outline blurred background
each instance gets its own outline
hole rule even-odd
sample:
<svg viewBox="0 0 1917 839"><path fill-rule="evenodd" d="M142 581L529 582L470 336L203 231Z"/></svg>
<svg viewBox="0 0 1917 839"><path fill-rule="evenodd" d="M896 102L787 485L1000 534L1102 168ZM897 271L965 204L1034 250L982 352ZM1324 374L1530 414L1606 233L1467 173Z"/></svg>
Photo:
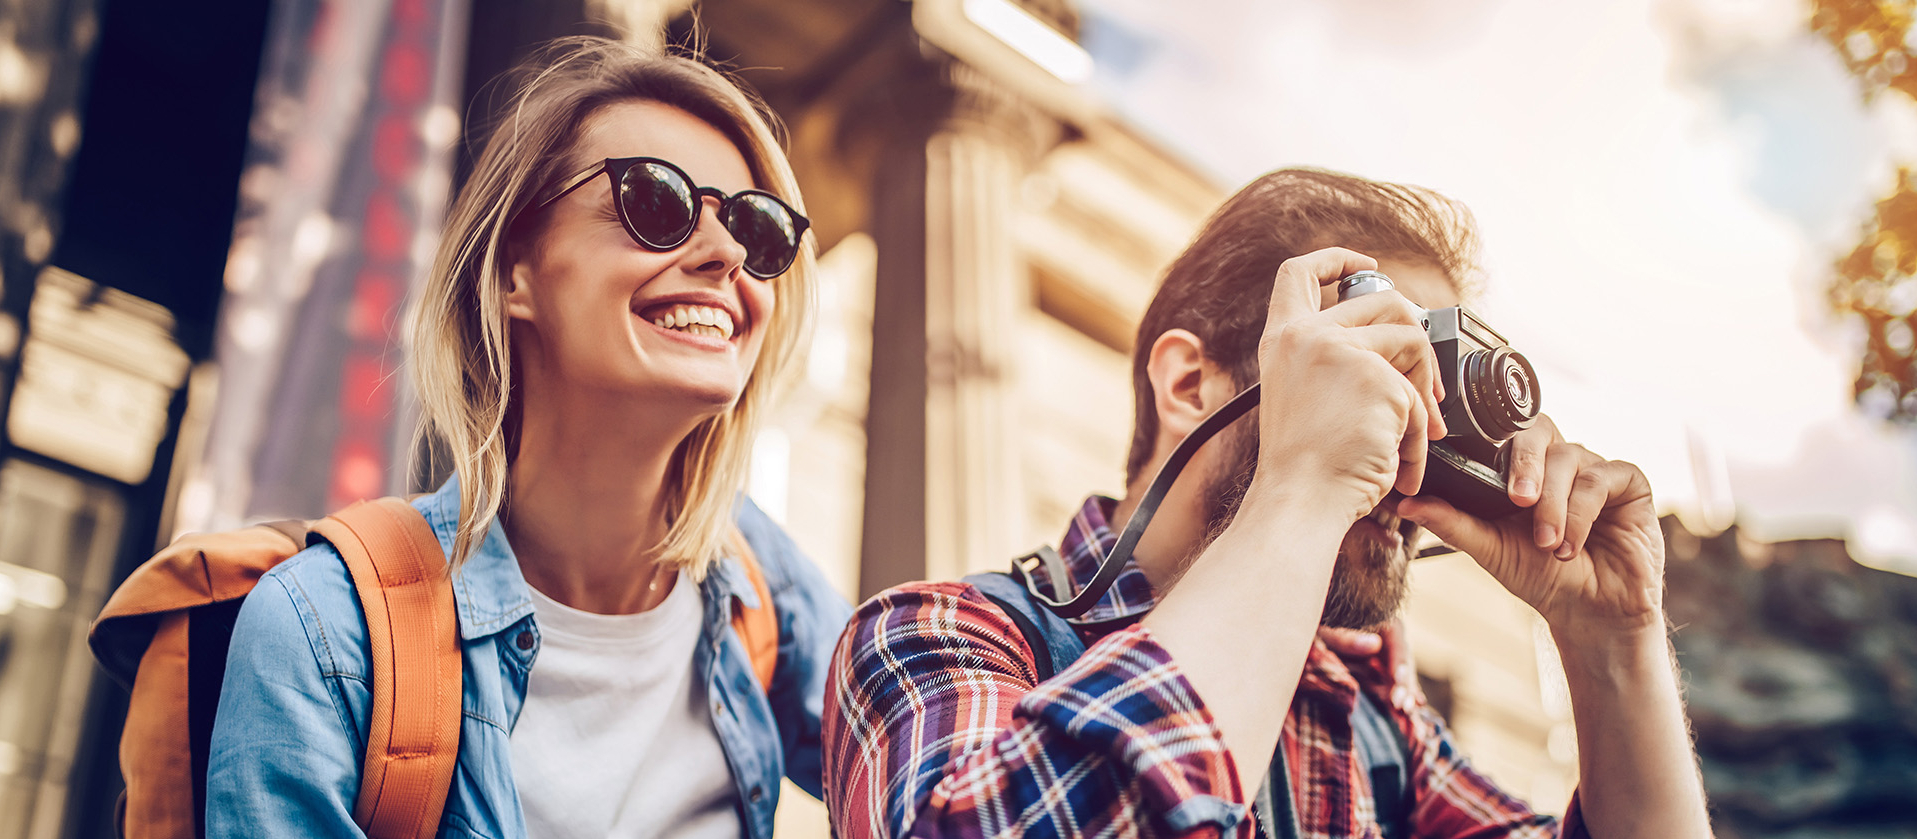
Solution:
<svg viewBox="0 0 1917 839"><path fill-rule="evenodd" d="M1908 0L1641 0L1580 4L1485 0L551 0L4 1L0 10L0 839L110 836L124 693L92 664L84 632L113 585L176 533L303 516L430 480L408 469L413 415L393 326L502 92L487 84L543 39L586 32L666 44L701 40L782 116L823 257L822 320L799 386L757 444L750 488L852 599L908 579L958 577L1056 539L1085 493L1122 491L1133 330L1161 270L1221 199L1262 171L1310 164L1437 188L1474 208L1487 243L1481 312L1537 363L1548 410L1572 439L1645 468L1668 515L1670 611L1720 836L1917 837L1917 272L1917 32ZM1481 769L1543 810L1561 811L1577 779L1569 706L1545 628L1462 555L1417 562L1409 617L1423 686ZM789 787L779 817L784 837L825 837L823 807Z"/></svg>

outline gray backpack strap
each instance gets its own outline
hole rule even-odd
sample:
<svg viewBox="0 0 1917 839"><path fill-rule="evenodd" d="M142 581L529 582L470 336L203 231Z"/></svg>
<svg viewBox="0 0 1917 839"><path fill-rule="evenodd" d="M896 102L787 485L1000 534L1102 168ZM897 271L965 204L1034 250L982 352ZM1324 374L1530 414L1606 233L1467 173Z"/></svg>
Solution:
<svg viewBox="0 0 1917 839"><path fill-rule="evenodd" d="M1006 572L990 572L966 576L962 581L972 585L989 600L1006 612L1018 627L1035 656L1035 669L1039 681L1045 681L1069 665L1084 653L1086 647L1066 620L1034 601L1023 585Z"/></svg>
<svg viewBox="0 0 1917 839"><path fill-rule="evenodd" d="M1408 827L1411 807L1410 774L1408 763L1409 746L1405 735L1389 715L1369 693L1360 690L1351 718L1356 756L1367 767L1372 789L1374 806L1383 839L1403 839L1409 835Z"/></svg>
<svg viewBox="0 0 1917 839"><path fill-rule="evenodd" d="M1260 787L1253 802L1259 835L1265 839L1298 839L1300 834L1294 799L1289 793L1290 787L1281 745L1275 752L1264 782ZM1281 810L1277 805L1277 797L1273 790L1284 791L1283 800L1285 805Z"/></svg>

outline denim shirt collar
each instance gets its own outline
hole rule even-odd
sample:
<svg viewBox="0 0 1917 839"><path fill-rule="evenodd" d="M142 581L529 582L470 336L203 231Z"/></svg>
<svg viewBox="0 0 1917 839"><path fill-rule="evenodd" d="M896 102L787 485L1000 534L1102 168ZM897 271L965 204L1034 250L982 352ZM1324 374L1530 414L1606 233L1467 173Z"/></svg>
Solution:
<svg viewBox="0 0 1917 839"><path fill-rule="evenodd" d="M497 516L489 524L483 541L462 565L451 571L461 638L470 641L501 632L532 614L533 606L528 585ZM745 608L758 608L760 600L741 559L730 552L708 572L701 588L710 601L722 603L734 598ZM457 533L461 495L457 475L448 478L437 491L415 502L437 536L445 555L450 558Z"/></svg>
<svg viewBox="0 0 1917 839"><path fill-rule="evenodd" d="M723 602L729 598L738 601L743 608L751 609L760 607L759 597L741 558L730 550L722 559L711 567L702 585L703 589L709 600Z"/></svg>
<svg viewBox="0 0 1917 839"><path fill-rule="evenodd" d="M529 589L498 518L489 522L484 540L452 574L459 628L462 639L471 641L500 632L531 614L533 607ZM437 491L415 502L438 538L447 557L451 557L458 529L461 494L457 475L447 479Z"/></svg>

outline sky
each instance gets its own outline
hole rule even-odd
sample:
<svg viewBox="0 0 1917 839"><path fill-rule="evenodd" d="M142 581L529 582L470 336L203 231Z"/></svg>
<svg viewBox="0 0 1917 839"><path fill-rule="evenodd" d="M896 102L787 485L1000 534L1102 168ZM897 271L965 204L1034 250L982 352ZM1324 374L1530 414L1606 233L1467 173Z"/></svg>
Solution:
<svg viewBox="0 0 1917 839"><path fill-rule="evenodd" d="M1194 0L1083 0L1081 40L1095 58L1094 92L1127 122L1231 187L1283 165L1314 165L1435 188L1471 206L1482 228L1487 293L1474 307L1538 366L1545 408L1575 442L1645 468L1662 505L1699 530L1721 529L1734 508L1739 527L1761 539L1838 537L1864 562L1917 574L1917 442L1858 413L1849 397L1859 333L1822 304L1822 283L1832 260L1851 248L1877 197L1894 182L1895 160L1917 161L1917 109L1894 95L1866 105L1831 48L1806 28L1807 6L1794 0L1634 0L1578 4L1491 0Z"/></svg>

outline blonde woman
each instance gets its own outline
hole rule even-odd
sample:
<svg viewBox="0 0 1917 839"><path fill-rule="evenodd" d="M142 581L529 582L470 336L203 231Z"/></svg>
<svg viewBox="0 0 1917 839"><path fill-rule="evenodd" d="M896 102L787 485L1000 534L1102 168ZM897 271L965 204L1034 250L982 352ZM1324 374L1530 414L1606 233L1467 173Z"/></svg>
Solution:
<svg viewBox="0 0 1917 839"><path fill-rule="evenodd" d="M459 758L438 835L769 837L782 774L819 795L818 735L825 663L850 610L782 533L740 494L753 434L806 332L813 302L813 261L794 179L760 105L703 64L597 39L559 42L530 68L453 208L432 272L409 320L414 379L431 429L451 448L456 477L416 503L450 556L465 672ZM360 835L352 819L369 712L366 625L345 568L331 547L316 546L272 569L246 599L238 618L208 758L206 832L215 836ZM734 600L757 602L731 535L743 532L770 588L779 625L777 669L764 689L730 626Z"/></svg>

